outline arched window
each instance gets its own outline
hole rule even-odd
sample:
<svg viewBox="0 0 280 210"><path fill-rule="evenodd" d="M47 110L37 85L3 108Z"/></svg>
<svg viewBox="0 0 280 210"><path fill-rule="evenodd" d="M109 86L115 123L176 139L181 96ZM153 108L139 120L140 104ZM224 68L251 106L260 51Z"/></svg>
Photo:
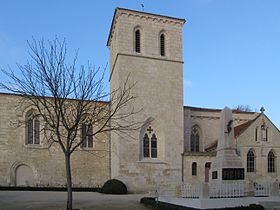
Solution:
<svg viewBox="0 0 280 210"><path fill-rule="evenodd" d="M256 127L255 130L255 141L258 141L258 127Z"/></svg>
<svg viewBox="0 0 280 210"><path fill-rule="evenodd" d="M37 116L36 117L33 111L30 111L26 116L26 136L25 143L28 144L40 144L40 122Z"/></svg>
<svg viewBox="0 0 280 210"><path fill-rule="evenodd" d="M270 151L268 155L267 162L268 160L268 173L274 173L275 171L275 156L273 152L274 151Z"/></svg>
<svg viewBox="0 0 280 210"><path fill-rule="evenodd" d="M255 172L255 155L252 149L250 149L247 154L247 172Z"/></svg>
<svg viewBox="0 0 280 210"><path fill-rule="evenodd" d="M147 129L147 131L144 135L143 138L143 157L146 158L157 158L157 138L155 133L151 126L150 125Z"/></svg>
<svg viewBox="0 0 280 210"><path fill-rule="evenodd" d="M93 146L93 127L91 123L86 124L85 122L83 125L82 123L82 136L81 134L82 142L81 147L84 148L92 148Z"/></svg>
<svg viewBox="0 0 280 210"><path fill-rule="evenodd" d="M192 176L197 176L197 164L198 163L194 162L192 164Z"/></svg>
<svg viewBox="0 0 280 210"><path fill-rule="evenodd" d="M135 32L135 52L140 53L141 51L141 34L139 29L138 28Z"/></svg>
<svg viewBox="0 0 280 210"><path fill-rule="evenodd" d="M191 152L199 152L199 144L200 138L198 129L195 126L192 130L191 135Z"/></svg>
<svg viewBox="0 0 280 210"><path fill-rule="evenodd" d="M161 56L165 56L165 35L162 33L160 36L160 54Z"/></svg>

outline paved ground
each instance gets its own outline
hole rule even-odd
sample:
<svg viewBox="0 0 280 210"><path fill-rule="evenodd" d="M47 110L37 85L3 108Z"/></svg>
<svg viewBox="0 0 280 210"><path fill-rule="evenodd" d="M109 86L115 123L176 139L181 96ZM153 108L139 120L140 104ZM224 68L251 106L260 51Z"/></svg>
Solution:
<svg viewBox="0 0 280 210"><path fill-rule="evenodd" d="M7 210L61 210L65 209L66 197L66 192L40 192L18 191L0 191L0 209ZM144 197L144 195L139 195L135 194L129 195L106 195L98 193L90 192L73 192L74 202L73 208L79 208L83 210L149 210L150 208L146 207L139 202L141 197Z"/></svg>

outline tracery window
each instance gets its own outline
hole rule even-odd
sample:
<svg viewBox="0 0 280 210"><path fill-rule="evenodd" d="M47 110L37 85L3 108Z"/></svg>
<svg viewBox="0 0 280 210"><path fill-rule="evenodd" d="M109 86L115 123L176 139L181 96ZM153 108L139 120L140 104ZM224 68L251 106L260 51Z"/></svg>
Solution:
<svg viewBox="0 0 280 210"><path fill-rule="evenodd" d="M134 40L135 44L135 52L140 53L141 51L141 34L139 29L138 28L135 32L135 42Z"/></svg>
<svg viewBox="0 0 280 210"><path fill-rule="evenodd" d="M275 171L275 156L273 152L274 151L270 151L268 155L267 162L268 160L268 173L274 173Z"/></svg>
<svg viewBox="0 0 280 210"><path fill-rule="evenodd" d="M81 147L84 148L92 148L93 146L93 127L91 123L85 123L83 124L82 125L82 136L81 134L82 142Z"/></svg>
<svg viewBox="0 0 280 210"><path fill-rule="evenodd" d="M194 127L191 132L191 152L199 152L199 148L200 150L199 145L200 137L199 132L197 128L198 127Z"/></svg>
<svg viewBox="0 0 280 210"><path fill-rule="evenodd" d="M247 154L247 172L255 172L255 155L253 150L251 149L250 149Z"/></svg>
<svg viewBox="0 0 280 210"><path fill-rule="evenodd" d="M162 33L160 36L160 54L161 56L165 56L165 35Z"/></svg>
<svg viewBox="0 0 280 210"><path fill-rule="evenodd" d="M40 122L37 116L31 110L26 116L26 138L25 143L28 144L40 144Z"/></svg>
<svg viewBox="0 0 280 210"><path fill-rule="evenodd" d="M146 133L144 134L143 139L143 157L146 158L157 158L158 154L157 153L157 138L156 134L152 128L153 127L149 126Z"/></svg>
<svg viewBox="0 0 280 210"><path fill-rule="evenodd" d="M197 174L197 164L198 163L194 162L192 164L192 176L196 176Z"/></svg>

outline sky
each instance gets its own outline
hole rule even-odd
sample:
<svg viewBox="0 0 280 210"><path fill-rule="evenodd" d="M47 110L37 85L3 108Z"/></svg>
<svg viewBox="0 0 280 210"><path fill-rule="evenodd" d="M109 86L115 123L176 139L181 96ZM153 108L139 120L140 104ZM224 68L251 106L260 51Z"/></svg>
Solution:
<svg viewBox="0 0 280 210"><path fill-rule="evenodd" d="M141 3L145 12L153 13L187 19L183 31L184 89L184 105L211 108L223 108L227 106L231 108L241 105L249 105L253 111L258 111L263 105L266 114L279 129L280 127L280 43L280 0L274 0L105 0L101 1L85 0L47 0L43 1L33 0L1 0L0 5L0 68L5 69L9 66L16 70L16 63L25 64L28 58L28 49L27 40L44 38L46 40L51 40L55 38L66 39L69 55L76 50L79 50L79 64L91 63L96 67L105 68L109 62L109 50L106 45L111 23L115 8L119 7L142 11ZM0 74L0 80L6 80L5 76ZM106 75L108 79L109 66Z"/></svg>

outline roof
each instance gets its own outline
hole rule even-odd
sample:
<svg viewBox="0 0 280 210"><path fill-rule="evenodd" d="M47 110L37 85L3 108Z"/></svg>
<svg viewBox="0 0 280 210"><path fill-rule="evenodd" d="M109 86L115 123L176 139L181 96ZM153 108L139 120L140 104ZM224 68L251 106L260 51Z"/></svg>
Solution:
<svg viewBox="0 0 280 210"><path fill-rule="evenodd" d="M0 97L1 95L14 96L19 97L23 97L23 95L15 93L4 92L0 92ZM98 100L100 101L95 101L95 102L108 104L111 102L109 101L104 101ZM79 100L79 99L65 98L68 100ZM45 97L50 99L55 98L50 96L45 96ZM39 96L35 96L33 97L37 97ZM93 99L92 102L94 102Z"/></svg>
<svg viewBox="0 0 280 210"><path fill-rule="evenodd" d="M215 151L217 147L218 143L218 140L215 141L210 145L205 148L205 151L208 152Z"/></svg>
<svg viewBox="0 0 280 210"><path fill-rule="evenodd" d="M185 19L179 18L168 16L162 15L151 13L140 11L117 7L115 10L113 18L111 23L109 35L107 41L107 46L110 46L110 42L113 32L114 28L114 24L117 18L117 14L120 10L121 11L144 16L156 16L158 17L172 20L182 22L183 25L186 21Z"/></svg>
<svg viewBox="0 0 280 210"><path fill-rule="evenodd" d="M192 111L196 111L211 112L220 112L223 110L221 109L208 108L198 107L188 106L184 106L185 109L190 109ZM241 111L239 110L232 110L232 112L238 114L238 113L247 114L255 114L256 112Z"/></svg>
<svg viewBox="0 0 280 210"><path fill-rule="evenodd" d="M256 118L254 120L250 120L246 122L235 127L234 128L234 137L236 138L242 133L254 122Z"/></svg>

